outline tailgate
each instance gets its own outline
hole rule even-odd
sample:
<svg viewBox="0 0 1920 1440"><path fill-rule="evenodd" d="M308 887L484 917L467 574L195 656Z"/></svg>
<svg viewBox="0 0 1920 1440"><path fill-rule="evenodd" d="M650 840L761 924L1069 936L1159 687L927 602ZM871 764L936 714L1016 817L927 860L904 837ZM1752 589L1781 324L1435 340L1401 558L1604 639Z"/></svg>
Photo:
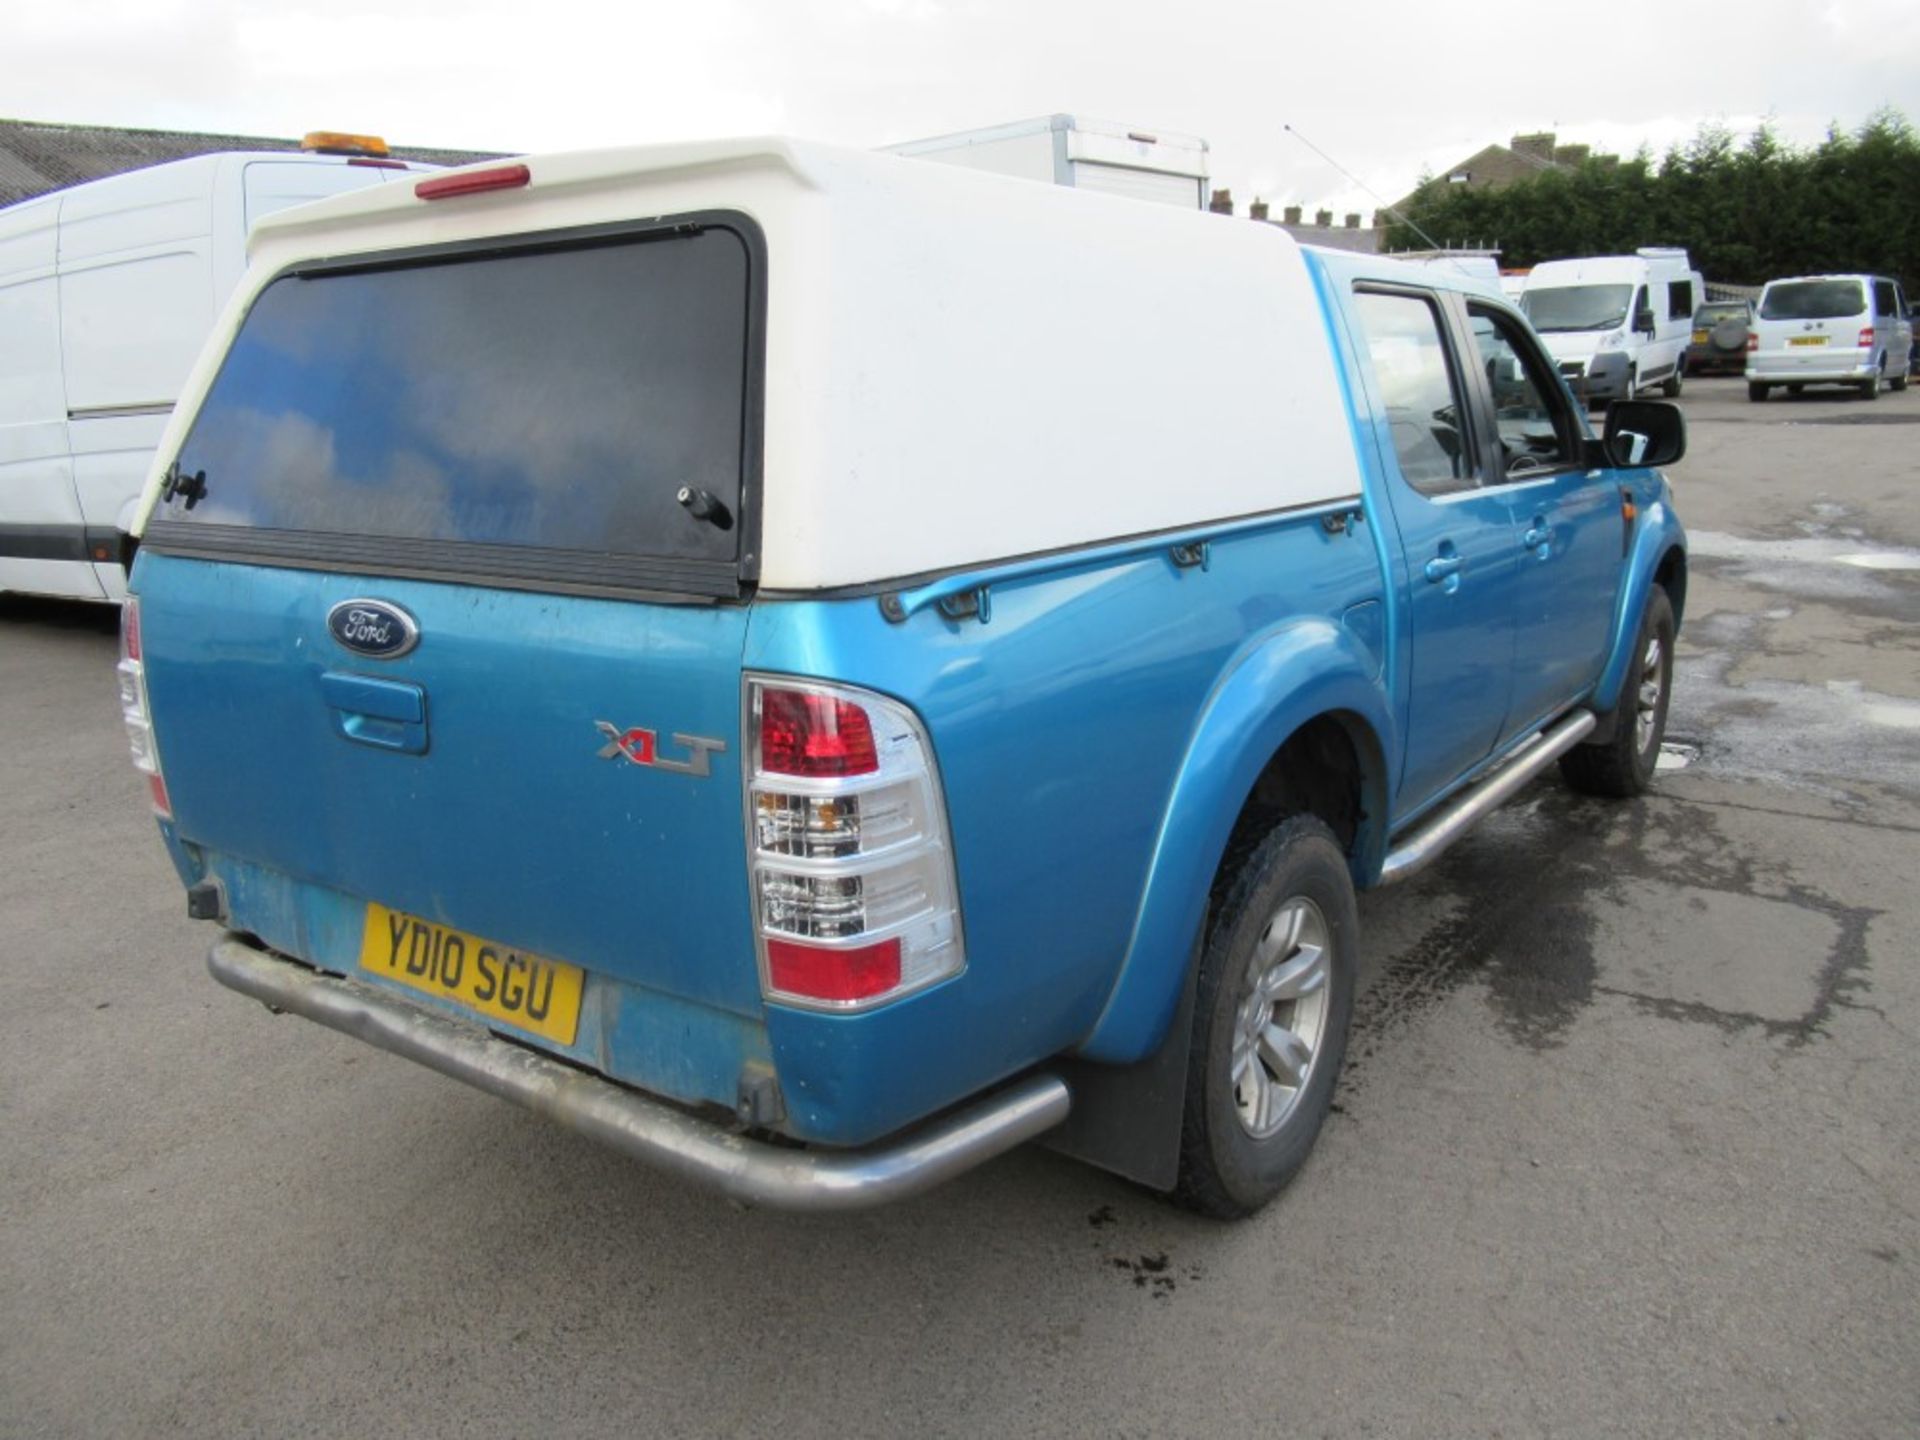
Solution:
<svg viewBox="0 0 1920 1440"><path fill-rule="evenodd" d="M329 969L355 970L377 949L401 984L400 942L432 948L435 978L482 946L517 963L558 962L568 989L585 992L578 1025L517 1027L668 1093L718 1091L731 1104L734 1068L757 1041L760 998L743 850L740 663L753 575L763 272L756 229L743 216L712 216L313 261L259 286L174 459L135 571L153 722L180 838L226 886L231 924ZM719 1036L707 1080L653 1073L700 1046L696 1032Z"/></svg>
<svg viewBox="0 0 1920 1440"><path fill-rule="evenodd" d="M742 839L739 661L747 613L744 607L668 605L384 580L147 554L138 577L151 704L180 839L253 869L252 883L230 887L234 924L279 940L296 893L262 885L261 872L381 905L635 984L751 1015L760 1007ZM399 658L378 663L343 648L326 623L336 605L372 595L418 623L419 644ZM338 969L354 962L324 927L304 926L303 957ZM602 726L621 736L652 732L652 756L636 735L621 750Z"/></svg>

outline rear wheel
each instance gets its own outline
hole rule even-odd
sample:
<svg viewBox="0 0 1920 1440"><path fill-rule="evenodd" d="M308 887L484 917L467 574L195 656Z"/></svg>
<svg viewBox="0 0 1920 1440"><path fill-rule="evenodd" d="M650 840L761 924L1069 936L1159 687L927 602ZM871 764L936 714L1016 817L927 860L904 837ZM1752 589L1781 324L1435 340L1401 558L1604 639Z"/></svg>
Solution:
<svg viewBox="0 0 1920 1440"><path fill-rule="evenodd" d="M1758 403L1764 402L1767 398L1769 388L1766 384L1759 382L1748 382L1748 394L1750 402Z"/></svg>
<svg viewBox="0 0 1920 1440"><path fill-rule="evenodd" d="M1665 590L1656 585L1648 597L1638 638L1635 660L1624 687L1612 735L1607 741L1574 747L1559 759L1563 775L1574 790L1612 798L1629 798L1644 793L1650 786L1655 773L1670 701L1675 627L1672 606Z"/></svg>
<svg viewBox="0 0 1920 1440"><path fill-rule="evenodd" d="M1860 382L1858 387L1860 395L1863 400L1878 400L1882 374L1877 372L1874 376ZM1880 363L1880 371L1884 371L1884 356Z"/></svg>
<svg viewBox="0 0 1920 1440"><path fill-rule="evenodd" d="M1904 392L1908 387L1909 375L1908 371L1903 369L1897 372L1888 382L1889 388L1896 392Z"/></svg>
<svg viewBox="0 0 1920 1440"><path fill-rule="evenodd" d="M1671 399L1679 399L1682 393L1683 380L1681 368L1676 367L1675 371L1663 382L1662 389L1665 396Z"/></svg>
<svg viewBox="0 0 1920 1440"><path fill-rule="evenodd" d="M1325 1118L1346 1046L1356 976L1357 908L1345 855L1327 825L1311 815L1286 818L1240 861L1211 915L1197 983L1176 1202L1219 1219L1248 1215L1272 1199L1304 1163Z"/></svg>

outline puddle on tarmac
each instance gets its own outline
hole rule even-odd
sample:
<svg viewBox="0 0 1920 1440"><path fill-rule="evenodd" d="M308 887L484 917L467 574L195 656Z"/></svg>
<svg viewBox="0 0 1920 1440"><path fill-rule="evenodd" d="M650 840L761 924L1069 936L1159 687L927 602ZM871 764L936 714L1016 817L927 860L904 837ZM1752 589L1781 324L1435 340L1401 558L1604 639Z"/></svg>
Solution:
<svg viewBox="0 0 1920 1440"><path fill-rule="evenodd" d="M1862 548L1858 541L1819 536L1782 540L1757 539L1710 531L1694 531L1688 536L1691 554L1704 558L1729 560L1747 563L1840 564L1875 571L1920 571L1920 550L1891 547Z"/></svg>
<svg viewBox="0 0 1920 1440"><path fill-rule="evenodd" d="M1676 673L1668 731L1678 739L1697 736L1708 741L1707 753L1691 756L1692 767L1722 777L1771 783L1841 801L1859 798L1861 784L1912 792L1920 778L1920 700L1881 692L1852 677L1810 683L1768 678L1733 679L1741 659L1759 650L1768 621L1763 615L1716 612L1690 618L1689 635L1705 652L1684 656Z"/></svg>
<svg viewBox="0 0 1920 1440"><path fill-rule="evenodd" d="M1881 551L1841 555L1834 558L1839 562L1868 570L1891 571L1920 570L1920 553L1909 551Z"/></svg>
<svg viewBox="0 0 1920 1440"><path fill-rule="evenodd" d="M1870 724L1905 730L1920 730L1920 702L1883 695L1867 690L1859 681L1829 680L1826 684L1827 690L1840 698Z"/></svg>

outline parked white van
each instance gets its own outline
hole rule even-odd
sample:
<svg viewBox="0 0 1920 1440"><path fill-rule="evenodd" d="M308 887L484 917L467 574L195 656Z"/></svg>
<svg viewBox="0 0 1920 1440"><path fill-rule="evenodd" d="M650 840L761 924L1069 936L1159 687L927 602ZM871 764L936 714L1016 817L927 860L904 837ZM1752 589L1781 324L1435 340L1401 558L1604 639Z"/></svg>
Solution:
<svg viewBox="0 0 1920 1440"><path fill-rule="evenodd" d="M1764 401L1770 389L1783 384L1793 394L1809 384L1838 384L1856 387L1864 399L1876 399L1883 380L1896 390L1906 389L1914 331L1900 285L1889 277L1861 274L1785 277L1770 281L1762 292L1756 320L1749 331L1746 372L1750 401Z"/></svg>
<svg viewBox="0 0 1920 1440"><path fill-rule="evenodd" d="M1683 362L1696 306L1704 297L1704 283L1682 248L1644 247L1633 254L1545 261L1532 269L1518 303L1542 336L1572 391L1591 405L1617 398L1629 398L1657 383L1670 398L1681 394Z"/></svg>
<svg viewBox="0 0 1920 1440"><path fill-rule="evenodd" d="M312 152L231 152L194 157L89 182L0 209L0 590L113 602L124 596L129 527L154 448L195 358L244 269L246 232L263 215L428 167L391 159L377 139L319 134L307 137Z"/></svg>

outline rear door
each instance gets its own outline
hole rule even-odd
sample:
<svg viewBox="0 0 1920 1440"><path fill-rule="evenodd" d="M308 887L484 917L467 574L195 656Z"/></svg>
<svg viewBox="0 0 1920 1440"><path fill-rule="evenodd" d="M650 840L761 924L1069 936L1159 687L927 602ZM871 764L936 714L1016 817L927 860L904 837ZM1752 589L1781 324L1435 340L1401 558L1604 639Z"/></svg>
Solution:
<svg viewBox="0 0 1920 1440"><path fill-rule="evenodd" d="M1857 277L1828 277L1770 283L1762 297L1759 322L1760 350L1766 379L1791 381L1797 374L1816 378L1849 372L1860 362L1859 331L1870 323L1871 298L1865 283Z"/></svg>
<svg viewBox="0 0 1920 1440"><path fill-rule="evenodd" d="M1352 301L1383 439L1382 460L1389 471L1388 495L1403 549L1409 599L1411 664L1403 732L1408 738L1396 809L1402 815L1418 807L1490 755L1507 715L1512 668L1518 555L1507 498L1487 489L1473 393L1453 342L1455 330L1441 295L1411 287L1362 285Z"/></svg>
<svg viewBox="0 0 1920 1440"><path fill-rule="evenodd" d="M758 239L745 218L692 217L654 228L426 251L305 268L276 278L256 299L178 455L178 481L150 524L136 574L154 723L180 834L229 875L233 921L324 965L348 967L381 906L631 982L749 1014L759 1006L741 836L739 663L751 576L758 439Z"/></svg>

